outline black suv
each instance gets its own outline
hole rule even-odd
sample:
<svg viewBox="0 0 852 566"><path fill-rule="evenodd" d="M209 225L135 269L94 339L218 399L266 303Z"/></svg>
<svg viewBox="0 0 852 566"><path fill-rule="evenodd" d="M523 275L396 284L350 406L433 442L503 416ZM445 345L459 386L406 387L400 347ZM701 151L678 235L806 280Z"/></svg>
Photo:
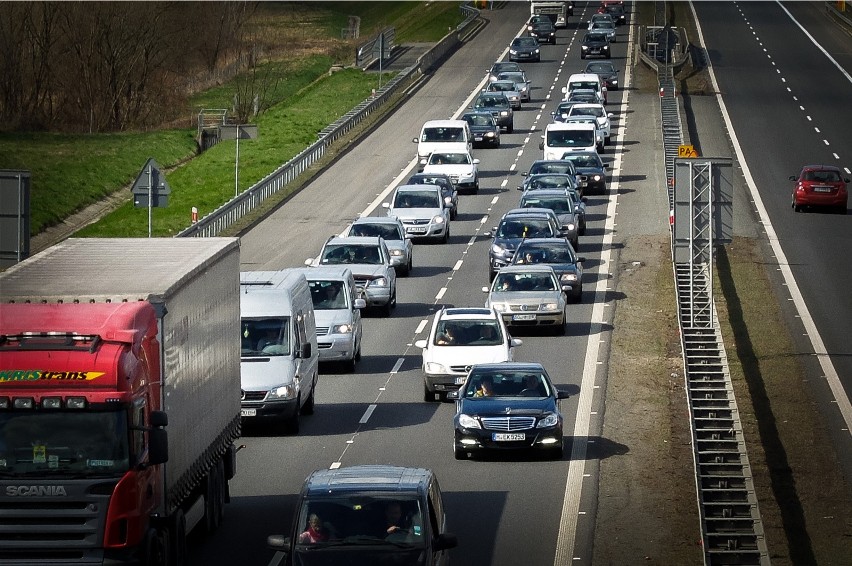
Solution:
<svg viewBox="0 0 852 566"><path fill-rule="evenodd" d="M436 477L431 470L383 465L365 465L315 471L305 481L297 503L291 536L272 535L267 538L268 547L285 554L284 565L305 565L346 564L350 566L371 566L377 564L420 565L445 565L449 563L448 550L457 546L457 537L445 531L446 520L444 506Z"/></svg>
<svg viewBox="0 0 852 566"><path fill-rule="evenodd" d="M538 39L539 43L543 43L556 44L556 31L555 27L549 18L548 19L536 22L528 30L529 35Z"/></svg>
<svg viewBox="0 0 852 566"><path fill-rule="evenodd" d="M471 108L476 111L483 112L490 112L499 126L509 133L513 133L513 111L510 102L504 93L498 92L486 92L479 95Z"/></svg>

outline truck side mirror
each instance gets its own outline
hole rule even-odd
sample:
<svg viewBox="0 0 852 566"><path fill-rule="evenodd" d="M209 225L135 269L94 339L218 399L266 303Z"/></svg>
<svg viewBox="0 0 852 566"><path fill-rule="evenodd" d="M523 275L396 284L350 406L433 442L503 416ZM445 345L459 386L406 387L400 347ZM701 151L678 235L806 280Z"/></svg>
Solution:
<svg viewBox="0 0 852 566"><path fill-rule="evenodd" d="M164 427L168 425L168 417L166 412L162 411L152 411L149 416L149 426L154 427Z"/></svg>

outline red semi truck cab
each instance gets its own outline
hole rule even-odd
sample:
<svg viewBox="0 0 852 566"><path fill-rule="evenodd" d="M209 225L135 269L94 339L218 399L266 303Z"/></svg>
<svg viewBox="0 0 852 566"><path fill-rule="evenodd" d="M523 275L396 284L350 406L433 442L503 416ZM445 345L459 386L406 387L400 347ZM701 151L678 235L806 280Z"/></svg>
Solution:
<svg viewBox="0 0 852 566"><path fill-rule="evenodd" d="M163 462L167 453L162 429L150 425L164 422L160 410L159 355L157 317L151 303L141 301L92 304L5 304L0 311L0 475L5 501L0 535L3 541L0 559L15 553L16 540L26 547L33 534L51 530L49 540L42 543L46 558L54 545L57 559L73 562L105 559L90 553L120 556L140 546L149 529L149 518L163 502L161 477L152 465Z"/></svg>

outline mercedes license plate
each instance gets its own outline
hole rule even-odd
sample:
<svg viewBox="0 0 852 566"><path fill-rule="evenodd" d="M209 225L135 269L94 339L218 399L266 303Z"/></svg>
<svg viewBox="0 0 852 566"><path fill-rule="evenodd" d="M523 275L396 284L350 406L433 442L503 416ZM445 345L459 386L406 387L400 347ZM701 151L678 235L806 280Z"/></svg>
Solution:
<svg viewBox="0 0 852 566"><path fill-rule="evenodd" d="M257 414L257 410L252 408L250 409L242 408L240 411L240 416L243 417L255 417Z"/></svg>
<svg viewBox="0 0 852 566"><path fill-rule="evenodd" d="M475 136L474 139L474 141L483 141L483 137L481 136Z"/></svg>
<svg viewBox="0 0 852 566"><path fill-rule="evenodd" d="M457 385L462 385L465 381L466 377L462 376L455 378L454 383Z"/></svg>
<svg viewBox="0 0 852 566"><path fill-rule="evenodd" d="M512 320L517 321L526 321L535 320L536 318L536 314L516 314L512 316Z"/></svg>
<svg viewBox="0 0 852 566"><path fill-rule="evenodd" d="M493 441L521 441L525 440L525 433L493 433L492 436Z"/></svg>

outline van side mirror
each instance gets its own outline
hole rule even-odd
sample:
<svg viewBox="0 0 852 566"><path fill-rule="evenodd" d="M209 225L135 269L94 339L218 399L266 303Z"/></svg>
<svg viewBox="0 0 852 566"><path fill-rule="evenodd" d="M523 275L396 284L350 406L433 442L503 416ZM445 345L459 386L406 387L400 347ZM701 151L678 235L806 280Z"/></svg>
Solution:
<svg viewBox="0 0 852 566"><path fill-rule="evenodd" d="M311 342L307 342L302 344L298 353L298 358L303 359L308 359L312 356Z"/></svg>

